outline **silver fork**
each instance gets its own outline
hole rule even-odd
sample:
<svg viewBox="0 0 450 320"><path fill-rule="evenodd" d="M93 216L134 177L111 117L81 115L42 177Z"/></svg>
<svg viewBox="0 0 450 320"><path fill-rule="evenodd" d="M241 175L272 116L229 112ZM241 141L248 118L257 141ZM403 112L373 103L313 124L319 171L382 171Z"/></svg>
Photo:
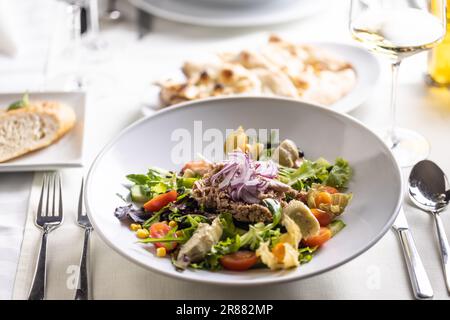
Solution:
<svg viewBox="0 0 450 320"><path fill-rule="evenodd" d="M31 300L42 300L45 298L46 280L46 264L47 240L49 233L58 227L63 222L63 209L61 183L61 179L59 174L57 172L44 174L36 218L35 224L43 230L41 244L37 263L32 285L28 299Z"/></svg>
<svg viewBox="0 0 450 320"><path fill-rule="evenodd" d="M84 241L79 270L79 274L77 288L74 300L88 300L90 297L90 293L89 286L90 282L89 261L89 242L90 234L93 229L89 219L84 208L83 195L84 183L84 179L82 179L78 208L78 217L77 222L81 227L85 229Z"/></svg>

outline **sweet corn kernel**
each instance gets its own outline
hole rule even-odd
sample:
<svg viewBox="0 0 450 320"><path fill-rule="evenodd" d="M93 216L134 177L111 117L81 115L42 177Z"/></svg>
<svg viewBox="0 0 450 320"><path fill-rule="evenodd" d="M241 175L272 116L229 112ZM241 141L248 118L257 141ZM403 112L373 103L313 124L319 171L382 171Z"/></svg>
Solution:
<svg viewBox="0 0 450 320"><path fill-rule="evenodd" d="M146 229L138 229L136 232L136 236L141 239L145 239L149 237L149 231Z"/></svg>
<svg viewBox="0 0 450 320"><path fill-rule="evenodd" d="M133 231L136 231L142 228L140 224L133 223L130 225L130 229Z"/></svg>
<svg viewBox="0 0 450 320"><path fill-rule="evenodd" d="M156 253L158 257L162 257L166 256L166 248L162 247L158 247L160 248L157 248Z"/></svg>
<svg viewBox="0 0 450 320"><path fill-rule="evenodd" d="M172 228L176 226L177 226L177 222L172 220L172 221L169 222L169 226Z"/></svg>
<svg viewBox="0 0 450 320"><path fill-rule="evenodd" d="M179 230L175 232L175 233L177 237L182 237L183 235L183 231Z"/></svg>

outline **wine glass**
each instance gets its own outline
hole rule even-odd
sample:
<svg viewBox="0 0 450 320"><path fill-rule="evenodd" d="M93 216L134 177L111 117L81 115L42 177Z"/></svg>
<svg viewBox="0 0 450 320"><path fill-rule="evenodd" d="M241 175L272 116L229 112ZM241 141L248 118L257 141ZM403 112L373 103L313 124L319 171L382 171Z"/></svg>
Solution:
<svg viewBox="0 0 450 320"><path fill-rule="evenodd" d="M409 129L400 128L396 127L396 95L398 72L402 59L431 48L436 45L443 39L446 29L446 0L430 0L426 1L414 0L351 0L349 26L353 38L362 43L368 50L386 58L391 62L392 78L390 97L391 117L391 124L384 134L384 140L388 144L401 167L408 167L427 157L430 149L429 144L423 136Z"/></svg>
<svg viewBox="0 0 450 320"><path fill-rule="evenodd" d="M58 48L56 48L56 44L52 41L49 55L44 77L45 79L44 90L49 88L56 89L83 91L87 91L98 96L103 96L113 88L114 84L114 80L109 73L108 65L110 54L107 43L104 38L99 32L99 28L98 5L97 0L55 0L55 6L56 4L63 9L57 12L62 16L57 16L63 22L57 25L62 28L59 37L64 39L58 42ZM82 32L82 11L87 10L87 32ZM54 34L50 38L55 38Z"/></svg>

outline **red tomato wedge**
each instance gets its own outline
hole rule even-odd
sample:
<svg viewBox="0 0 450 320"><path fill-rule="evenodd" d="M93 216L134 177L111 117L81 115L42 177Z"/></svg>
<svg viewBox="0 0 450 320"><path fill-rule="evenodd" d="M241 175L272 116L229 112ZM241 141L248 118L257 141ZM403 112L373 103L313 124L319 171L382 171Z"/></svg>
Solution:
<svg viewBox="0 0 450 320"><path fill-rule="evenodd" d="M258 260L257 256L254 252L245 250L241 250L234 253L223 256L220 260L221 265L226 269L236 271L242 271L247 270L256 264Z"/></svg>
<svg viewBox="0 0 450 320"><path fill-rule="evenodd" d="M330 229L325 227L321 227L318 235L312 236L305 239L303 241L306 246L313 247L320 246L324 244L326 242L332 237L332 233Z"/></svg>
<svg viewBox="0 0 450 320"><path fill-rule="evenodd" d="M312 213L318 221L321 227L324 227L330 224L333 218L331 214L325 211L315 208L314 208L310 210Z"/></svg>
<svg viewBox="0 0 450 320"><path fill-rule="evenodd" d="M144 204L144 207L145 211L149 211L154 212L158 211L168 204L172 202L176 201L178 195L175 189L162 194L158 195L153 198Z"/></svg>
<svg viewBox="0 0 450 320"><path fill-rule="evenodd" d="M150 228L150 234L151 238L160 238L164 237L168 234L171 229L171 227L167 224L162 222L159 222L152 224ZM158 248L160 247L164 247L168 251L170 251L176 248L177 244L176 242L157 242L153 244ZM173 236L175 239L177 237L175 233L174 232Z"/></svg>

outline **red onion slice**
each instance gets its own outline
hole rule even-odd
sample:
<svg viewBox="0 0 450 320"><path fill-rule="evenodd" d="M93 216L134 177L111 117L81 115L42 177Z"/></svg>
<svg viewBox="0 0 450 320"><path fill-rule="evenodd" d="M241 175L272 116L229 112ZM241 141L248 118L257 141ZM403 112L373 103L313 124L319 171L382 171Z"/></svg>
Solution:
<svg viewBox="0 0 450 320"><path fill-rule="evenodd" d="M247 203L256 203L260 202L259 195L267 189L271 184L272 179L276 178L278 171L277 165L272 161L255 161L250 159L249 155L239 151L229 153L228 158L229 159L224 161L224 167L210 178L211 183L216 184L218 180L222 181L218 185L219 189L224 190L225 188L234 201L243 201Z"/></svg>

